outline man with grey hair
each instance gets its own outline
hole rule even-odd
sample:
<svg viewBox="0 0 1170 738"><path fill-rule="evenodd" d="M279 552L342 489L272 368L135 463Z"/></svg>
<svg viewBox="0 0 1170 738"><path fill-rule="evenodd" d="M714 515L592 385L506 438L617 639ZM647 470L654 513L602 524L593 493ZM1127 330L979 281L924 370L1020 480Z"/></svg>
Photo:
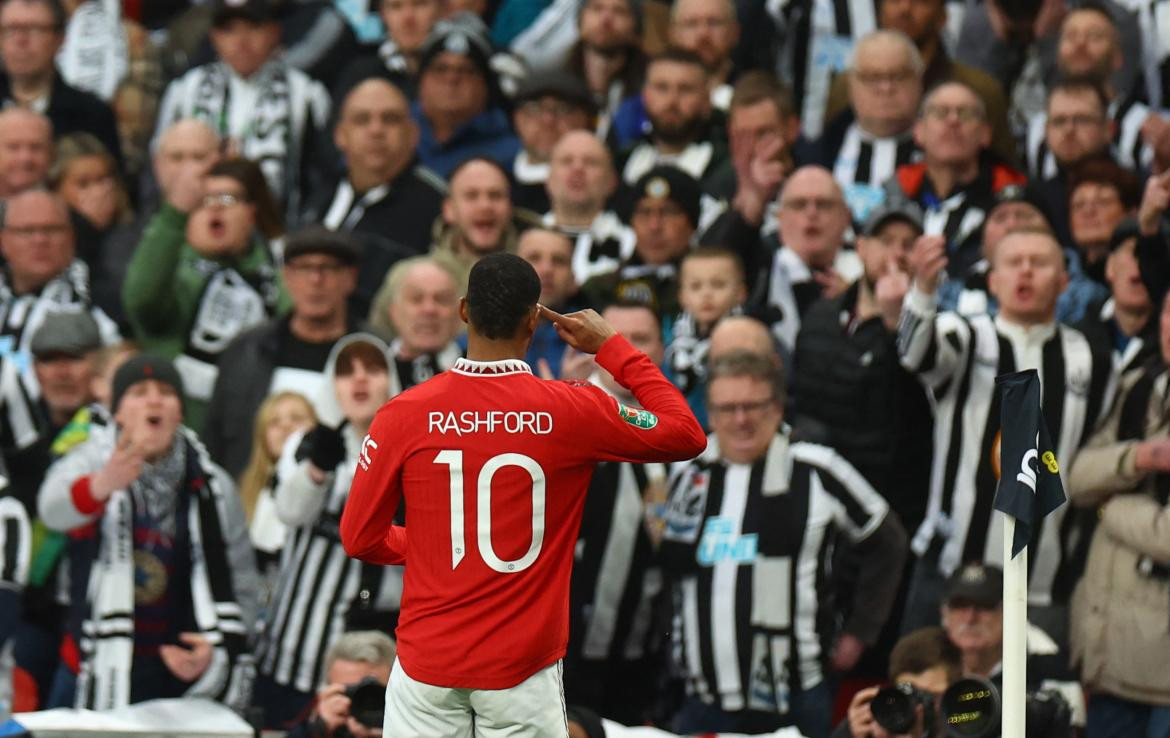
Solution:
<svg viewBox="0 0 1170 738"><path fill-rule="evenodd" d="M0 112L0 198L7 198L24 190L44 183L53 157L52 125L43 114L23 108L10 108Z"/></svg>
<svg viewBox="0 0 1170 738"><path fill-rule="evenodd" d="M826 124L824 133L818 144L817 161L830 169L843 190L855 220L864 221L870 210L883 199L882 184L894 174L897 167L912 161L917 153L913 129L922 93L923 60L912 41L900 31L878 30L863 37L856 46L848 72L850 107Z"/></svg>
<svg viewBox="0 0 1170 738"><path fill-rule="evenodd" d="M365 680L372 680L384 687L388 682L391 668L396 656L396 643L387 635L378 631L354 631L343 634L327 652L324 684L317 694L315 708L310 718L289 731L288 738L329 738L344 736L355 738L371 738L382 735L380 727L370 727L362 722L359 714L355 714L353 699L347 691Z"/></svg>
<svg viewBox="0 0 1170 738"><path fill-rule="evenodd" d="M761 733L794 723L804 736L823 738L829 734L832 694L827 677L830 669L847 670L876 638L892 606L906 549L905 533L886 503L850 464L828 447L792 440L784 429L784 370L769 357L734 350L711 363L707 388L708 410L714 431L703 454L671 472L660 556L676 587L676 653L681 655L688 696L671 727L678 733L732 732ZM831 634L823 632L826 601L818 595L817 572L825 570L826 542L841 533L851 540L863 563L851 603L833 603L846 614L845 626L830 650L822 647Z"/></svg>

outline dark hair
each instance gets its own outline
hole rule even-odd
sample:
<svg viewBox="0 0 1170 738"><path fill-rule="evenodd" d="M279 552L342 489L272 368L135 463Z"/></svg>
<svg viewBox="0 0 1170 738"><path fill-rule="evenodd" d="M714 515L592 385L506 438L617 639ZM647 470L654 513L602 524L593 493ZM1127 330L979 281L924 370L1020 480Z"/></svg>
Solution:
<svg viewBox="0 0 1170 738"><path fill-rule="evenodd" d="M950 682L957 680L961 673L961 652L951 641L943 628L935 626L915 630L899 639L892 650L889 661L888 674L891 680L902 674L918 674L940 666L945 668Z"/></svg>
<svg viewBox="0 0 1170 738"><path fill-rule="evenodd" d="M1072 170L1068 189L1068 195L1070 203L1076 189L1084 184L1091 183L1112 187L1117 191L1123 207L1127 210L1133 210L1139 206L1141 199L1141 185L1136 175L1128 169L1119 165L1108 153L1088 156L1079 162Z"/></svg>
<svg viewBox="0 0 1170 738"><path fill-rule="evenodd" d="M1046 103L1046 110L1056 92L1063 92L1067 94L1075 94L1090 92L1096 97L1100 105L1103 115L1108 115L1109 98L1100 79L1091 75L1064 75L1059 77L1049 85Z"/></svg>
<svg viewBox="0 0 1170 738"><path fill-rule="evenodd" d="M739 76L734 85L729 107L728 114L738 108L751 106L766 101L772 103L783 120L797 114L790 89L772 74L763 70L750 70Z"/></svg>
<svg viewBox="0 0 1170 738"><path fill-rule="evenodd" d="M702 245L687 252L683 257L680 263L680 274L682 265L691 260L700 259L725 259L731 262L741 282L746 282L746 275L742 259L737 252L727 247L719 245Z"/></svg>
<svg viewBox="0 0 1170 738"><path fill-rule="evenodd" d="M481 258L470 271L466 296L470 325L483 337L495 340L513 338L539 299L541 288L540 280L533 267L523 259L511 253L494 253Z"/></svg>
<svg viewBox="0 0 1170 738"><path fill-rule="evenodd" d="M42 5L48 8L53 18L52 24L55 31L59 32L63 32L66 26L67 20L67 15L63 3L59 0L3 0L0 3L0 10L14 2L20 2L27 5Z"/></svg>
<svg viewBox="0 0 1170 738"><path fill-rule="evenodd" d="M255 218L257 229L269 240L283 236L286 229L262 171L257 163L243 158L230 158L219 161L208 170L207 177L226 177L234 179L243 187L245 199L255 206L256 213Z"/></svg>
<svg viewBox="0 0 1170 738"><path fill-rule="evenodd" d="M651 66L659 62L670 62L695 66L702 70L706 77L709 73L707 67L699 56L694 52L676 47L670 46L660 53L651 57L647 65L647 70Z"/></svg>
<svg viewBox="0 0 1170 738"><path fill-rule="evenodd" d="M336 358L334 376L337 377L350 375L354 370L354 362L359 362L368 370L380 370L388 373L389 367L387 357L381 348L366 340L353 340L340 350Z"/></svg>
<svg viewBox="0 0 1170 738"><path fill-rule="evenodd" d="M784 367L771 356L767 356L744 349L736 349L721 355L711 361L708 372L708 392L716 379L723 377L730 378L747 377L765 382L770 385L772 392L772 399L783 407L786 399L786 381Z"/></svg>

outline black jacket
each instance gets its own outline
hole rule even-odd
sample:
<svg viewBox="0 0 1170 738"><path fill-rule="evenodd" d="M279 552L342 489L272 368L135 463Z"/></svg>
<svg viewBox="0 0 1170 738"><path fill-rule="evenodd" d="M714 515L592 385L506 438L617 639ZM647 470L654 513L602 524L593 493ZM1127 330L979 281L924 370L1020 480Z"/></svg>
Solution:
<svg viewBox="0 0 1170 738"><path fill-rule="evenodd" d="M122 155L113 110L96 96L68 85L58 71L53 79L46 116L51 122L55 139L74 132L85 132L93 135L101 141L122 168ZM10 82L7 74L0 73L0 100L10 100Z"/></svg>

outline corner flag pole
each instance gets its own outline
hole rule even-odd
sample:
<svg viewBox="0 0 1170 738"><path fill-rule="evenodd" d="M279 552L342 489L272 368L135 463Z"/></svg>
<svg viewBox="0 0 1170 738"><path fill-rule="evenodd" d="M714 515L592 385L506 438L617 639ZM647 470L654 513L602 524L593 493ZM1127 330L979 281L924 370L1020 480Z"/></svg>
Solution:
<svg viewBox="0 0 1170 738"><path fill-rule="evenodd" d="M1012 557L1012 543L1015 536L1016 520L1013 516L1000 512L1004 517L1004 548L1002 673L1002 738L1025 738L1027 597L1028 547L1024 548L1018 555Z"/></svg>

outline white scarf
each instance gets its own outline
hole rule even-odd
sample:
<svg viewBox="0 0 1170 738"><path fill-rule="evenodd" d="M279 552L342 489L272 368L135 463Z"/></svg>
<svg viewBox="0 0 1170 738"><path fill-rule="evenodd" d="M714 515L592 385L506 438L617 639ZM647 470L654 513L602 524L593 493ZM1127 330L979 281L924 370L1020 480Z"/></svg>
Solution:
<svg viewBox="0 0 1170 738"><path fill-rule="evenodd" d="M72 15L66 27L64 42L56 57L57 66L65 81L77 88L95 95L107 102L111 101L117 86L126 75L129 67L128 41L121 23L121 9L119 0L86 0Z"/></svg>

